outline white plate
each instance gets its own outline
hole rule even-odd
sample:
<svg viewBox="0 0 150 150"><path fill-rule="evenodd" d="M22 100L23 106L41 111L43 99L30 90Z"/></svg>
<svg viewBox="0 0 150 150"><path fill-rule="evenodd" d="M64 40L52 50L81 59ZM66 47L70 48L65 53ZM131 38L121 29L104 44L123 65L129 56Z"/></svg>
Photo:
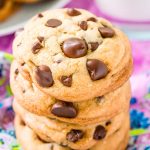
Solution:
<svg viewBox="0 0 150 150"><path fill-rule="evenodd" d="M23 27L26 21L30 19L30 18L38 13L43 11L46 10L54 8L58 8L62 7L68 2L70 1L68 0L50 0L44 3L39 3L32 5L23 5L20 10L19 10L6 21L2 23L0 23L0 36L6 35L12 33L18 29Z"/></svg>

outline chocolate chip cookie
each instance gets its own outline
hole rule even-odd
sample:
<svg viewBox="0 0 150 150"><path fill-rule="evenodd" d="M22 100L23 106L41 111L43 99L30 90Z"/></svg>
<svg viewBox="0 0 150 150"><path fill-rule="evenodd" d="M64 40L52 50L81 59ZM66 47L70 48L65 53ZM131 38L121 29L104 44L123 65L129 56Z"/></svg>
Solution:
<svg viewBox="0 0 150 150"><path fill-rule="evenodd" d="M131 74L132 70L132 60L130 43L125 35L118 29L109 22L102 18L100 18L82 9L58 9L41 13L32 18L26 25L23 32L18 35L15 40L13 46L13 51L16 61L21 64L24 63L28 66L31 79L37 88L49 95L58 99L74 102L75 101L81 101L95 97L102 96L109 92L118 88L126 82Z"/></svg>
<svg viewBox="0 0 150 150"><path fill-rule="evenodd" d="M98 142L108 137L114 133L122 127L122 122L124 122L129 115L128 110L128 106L125 111L117 115L113 118L109 118L109 120L107 120L91 125L81 125L65 123L60 121L51 119L46 117L42 117L31 113L27 111L16 102L18 101L14 101L14 104L13 104L16 114L20 116L23 121L43 140L47 142L54 142L62 145L67 146L73 149L88 149L95 145Z"/></svg>
<svg viewBox="0 0 150 150"><path fill-rule="evenodd" d="M57 144L53 142L45 142L39 138L39 136L27 125L22 121L19 115L17 115L15 119L15 125L17 137L19 142L22 146L24 150L71 150L71 148ZM122 126L122 127L111 135L106 138L99 141L91 148L88 150L111 150L109 149L118 150L124 150L126 147L129 137L129 119L128 117Z"/></svg>
<svg viewBox="0 0 150 150"><path fill-rule="evenodd" d="M68 102L64 100L59 100L46 94L36 87L35 85L30 78L30 76L26 67L26 64L20 65L15 61L12 63L11 70L11 78L10 76L11 83L11 87L17 101L17 102L29 111L36 114L49 117L51 118L55 118L62 121L70 123L83 124L87 125L100 122L108 119L113 117L119 113L123 111L129 106L129 102L131 94L129 81L126 83L121 87L103 96L96 97L91 99L78 102Z"/></svg>

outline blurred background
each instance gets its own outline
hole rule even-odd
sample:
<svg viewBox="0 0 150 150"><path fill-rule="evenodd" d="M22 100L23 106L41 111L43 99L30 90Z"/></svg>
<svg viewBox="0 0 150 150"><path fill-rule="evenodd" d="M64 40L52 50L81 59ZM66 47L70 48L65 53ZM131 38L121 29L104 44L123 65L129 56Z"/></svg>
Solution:
<svg viewBox="0 0 150 150"><path fill-rule="evenodd" d="M73 8L82 8L87 10L91 12L100 17L104 17L123 30L128 36L131 42L133 58L134 60L134 69L133 74L131 78L132 90L132 96L130 104L131 104L130 110L131 130L130 132L131 138L129 142L128 150L150 150L150 0L0 0L0 150L21 150L20 146L16 143L15 134L12 122L13 122L13 111L11 105L13 99L10 88L9 83L9 71L11 62L13 58L11 54L12 52L12 43L17 33L21 31L26 21L36 14L49 9L66 7Z"/></svg>
<svg viewBox="0 0 150 150"><path fill-rule="evenodd" d="M150 0L0 0L0 39L1 41L0 45L0 49L4 49L10 51L11 49L11 45L13 37L14 39L14 34L12 33L18 32L22 28L26 21L36 14L42 11L54 8L68 7L72 7L83 8L88 10L92 12L101 17L103 17L109 20L117 26L124 30L129 37L130 39L141 40L146 40L150 39Z"/></svg>
<svg viewBox="0 0 150 150"><path fill-rule="evenodd" d="M9 34L14 32L23 27L24 23L30 18L36 14L40 12L48 9L64 7L78 7L87 9L109 20L127 32L131 38L140 39L145 39L150 38L150 1L148 0L0 0L0 36L8 35Z"/></svg>

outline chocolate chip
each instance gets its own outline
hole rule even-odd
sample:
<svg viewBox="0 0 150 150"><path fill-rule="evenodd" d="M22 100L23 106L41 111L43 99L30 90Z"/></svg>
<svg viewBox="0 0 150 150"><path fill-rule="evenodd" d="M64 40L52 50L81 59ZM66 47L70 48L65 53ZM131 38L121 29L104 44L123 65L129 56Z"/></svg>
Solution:
<svg viewBox="0 0 150 150"><path fill-rule="evenodd" d="M71 102L58 101L58 102L53 105L51 109L51 113L52 113L57 116L59 117L70 118L75 118L77 116L77 112L75 108Z"/></svg>
<svg viewBox="0 0 150 150"><path fill-rule="evenodd" d="M68 141L72 142L76 142L80 140L80 138L81 140L84 134L83 131L79 130L76 130L74 129L72 130L68 133L67 132L67 137L66 137Z"/></svg>
<svg viewBox="0 0 150 150"><path fill-rule="evenodd" d="M26 123L22 120L20 120L20 122L22 126L26 126Z"/></svg>
<svg viewBox="0 0 150 150"><path fill-rule="evenodd" d="M40 18L44 17L43 16L43 14L39 13L38 16Z"/></svg>
<svg viewBox="0 0 150 150"><path fill-rule="evenodd" d="M64 86L71 87L72 83L72 76L71 75L69 76L62 76L60 79L61 82Z"/></svg>
<svg viewBox="0 0 150 150"><path fill-rule="evenodd" d="M107 132L105 128L102 126L100 125L96 127L93 137L93 139L97 140L101 140L102 139L106 136L106 132Z"/></svg>
<svg viewBox="0 0 150 150"><path fill-rule="evenodd" d="M15 71L15 74L18 75L19 71L18 67Z"/></svg>
<svg viewBox="0 0 150 150"><path fill-rule="evenodd" d="M67 14L70 16L77 16L81 14L82 13L77 10L72 8L70 9L68 9Z"/></svg>
<svg viewBox="0 0 150 150"><path fill-rule="evenodd" d="M54 145L51 144L50 150L54 150ZM47 143L48 143L48 142L47 141Z"/></svg>
<svg viewBox="0 0 150 150"><path fill-rule="evenodd" d="M4 5L5 4L5 0L0 0L0 7L1 9Z"/></svg>
<svg viewBox="0 0 150 150"><path fill-rule="evenodd" d="M91 78L93 81L98 80L105 77L108 73L108 69L106 65L101 61L96 59L89 59L88 61L87 59L86 67L87 65L87 69Z"/></svg>
<svg viewBox="0 0 150 150"><path fill-rule="evenodd" d="M98 29L100 33L103 38L113 37L115 35L115 31L112 29L108 27L99 27Z"/></svg>
<svg viewBox="0 0 150 150"><path fill-rule="evenodd" d="M43 48L42 44L38 42L35 42L32 48L32 52L33 54L37 54L40 50L42 48Z"/></svg>
<svg viewBox="0 0 150 150"><path fill-rule="evenodd" d="M85 41L81 39L77 38L70 38L66 40L65 40L62 46L62 49L64 53L67 57L74 58L78 58L86 55L87 53L87 45Z"/></svg>
<svg viewBox="0 0 150 150"><path fill-rule="evenodd" d="M107 121L105 125L108 126L112 123L111 122L110 120L108 121Z"/></svg>
<svg viewBox="0 0 150 150"><path fill-rule="evenodd" d="M22 61L21 66L24 66L25 64L25 62L23 62Z"/></svg>
<svg viewBox="0 0 150 150"><path fill-rule="evenodd" d="M44 65L42 65L38 67L35 69L35 78L38 84L43 87L51 87L53 84L54 83L51 71L49 67Z"/></svg>
<svg viewBox="0 0 150 150"><path fill-rule="evenodd" d="M61 25L62 23L60 20L56 19L49 19L46 23L45 25L48 27L56 28L57 27Z"/></svg>
<svg viewBox="0 0 150 150"><path fill-rule="evenodd" d="M97 96L97 101L99 104L102 100L103 96L99 96L98 98Z"/></svg>
<svg viewBox="0 0 150 150"><path fill-rule="evenodd" d="M21 92L25 93L27 91L24 90Z"/></svg>
<svg viewBox="0 0 150 150"><path fill-rule="evenodd" d="M97 19L93 17L91 17L86 20L88 21L97 22Z"/></svg>
<svg viewBox="0 0 150 150"><path fill-rule="evenodd" d="M86 30L87 30L88 26L86 21L82 21L79 25L81 29Z"/></svg>
<svg viewBox="0 0 150 150"><path fill-rule="evenodd" d="M94 51L98 48L99 44L98 42L91 42L89 43L91 46L91 51Z"/></svg>
<svg viewBox="0 0 150 150"><path fill-rule="evenodd" d="M41 44L44 40L44 37L40 36L37 37L37 38Z"/></svg>

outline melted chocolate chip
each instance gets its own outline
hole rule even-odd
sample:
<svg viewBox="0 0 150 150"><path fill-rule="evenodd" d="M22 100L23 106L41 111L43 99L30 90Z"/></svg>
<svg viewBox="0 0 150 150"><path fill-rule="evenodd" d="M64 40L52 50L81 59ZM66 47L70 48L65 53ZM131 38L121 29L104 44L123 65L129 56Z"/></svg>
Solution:
<svg viewBox="0 0 150 150"><path fill-rule="evenodd" d="M66 137L68 141L72 142L76 142L80 140L80 138L81 140L84 134L83 131L79 130L76 130L74 129L72 130L68 133L67 132L67 137Z"/></svg>
<svg viewBox="0 0 150 150"><path fill-rule="evenodd" d="M27 91L23 90L21 91L24 93Z"/></svg>
<svg viewBox="0 0 150 150"><path fill-rule="evenodd" d="M66 40L65 40L62 46L62 49L64 53L67 57L74 58L78 58L86 55L87 53L87 45L85 41L81 39L77 38L70 38Z"/></svg>
<svg viewBox="0 0 150 150"><path fill-rule="evenodd" d="M115 35L115 31L112 29L108 27L99 27L98 29L102 37L105 38L113 37Z"/></svg>
<svg viewBox="0 0 150 150"><path fill-rule="evenodd" d="M86 21L82 21L79 25L81 29L86 30L87 30L88 26Z"/></svg>
<svg viewBox="0 0 150 150"><path fill-rule="evenodd" d="M111 122L110 120L108 121L107 121L105 125L108 126L112 123Z"/></svg>
<svg viewBox="0 0 150 150"><path fill-rule="evenodd" d="M54 83L51 71L49 67L44 65L42 65L38 67L35 69L35 78L38 84L43 87L51 87L53 84Z"/></svg>
<svg viewBox="0 0 150 150"><path fill-rule="evenodd" d="M54 146L55 145L51 144L50 150L54 150ZM49 143L48 141L47 143Z"/></svg>
<svg viewBox="0 0 150 150"><path fill-rule="evenodd" d="M62 76L60 79L61 82L64 86L71 87L72 83L72 76Z"/></svg>
<svg viewBox="0 0 150 150"><path fill-rule="evenodd" d="M91 42L89 43L91 46L91 51L94 51L98 48L99 44L98 42Z"/></svg>
<svg viewBox="0 0 150 150"><path fill-rule="evenodd" d="M38 16L40 18L44 17L43 16L43 14L39 13Z"/></svg>
<svg viewBox="0 0 150 150"><path fill-rule="evenodd" d="M45 25L48 27L56 28L57 27L61 25L62 23L60 20L56 19L49 19L46 23Z"/></svg>
<svg viewBox="0 0 150 150"><path fill-rule="evenodd" d="M37 38L41 44L44 40L44 37L40 36L37 37Z"/></svg>
<svg viewBox="0 0 150 150"><path fill-rule="evenodd" d="M102 126L100 125L96 127L93 137L93 139L97 140L101 140L102 139L106 136L106 132L107 132L105 128Z"/></svg>
<svg viewBox="0 0 150 150"><path fill-rule="evenodd" d="M77 116L77 112L75 108L71 102L58 101L58 102L53 105L51 109L51 113L59 117L70 118L75 118Z"/></svg>
<svg viewBox="0 0 150 150"><path fill-rule="evenodd" d="M15 74L18 75L19 71L18 67L15 71Z"/></svg>
<svg viewBox="0 0 150 150"><path fill-rule="evenodd" d="M32 48L32 52L33 54L37 54L40 50L42 48L43 48L42 44L38 42L35 42Z"/></svg>
<svg viewBox="0 0 150 150"><path fill-rule="evenodd" d="M86 20L88 21L97 22L97 19L93 17L91 17Z"/></svg>
<svg viewBox="0 0 150 150"><path fill-rule="evenodd" d="M21 66L24 66L25 64L25 62L23 62L22 61Z"/></svg>
<svg viewBox="0 0 150 150"><path fill-rule="evenodd" d="M108 69L106 65L101 61L96 59L89 59L88 61L87 59L86 67L87 65L87 69L91 78L93 81L98 80L105 77L108 73Z"/></svg>
<svg viewBox="0 0 150 150"><path fill-rule="evenodd" d="M82 13L77 10L72 8L70 9L68 9L67 14L70 16L77 16L81 14Z"/></svg>
<svg viewBox="0 0 150 150"><path fill-rule="evenodd" d="M22 119L20 122L22 126L26 126L26 124Z"/></svg>
<svg viewBox="0 0 150 150"><path fill-rule="evenodd" d="M101 96L97 97L97 102L100 103L103 97L104 96Z"/></svg>

